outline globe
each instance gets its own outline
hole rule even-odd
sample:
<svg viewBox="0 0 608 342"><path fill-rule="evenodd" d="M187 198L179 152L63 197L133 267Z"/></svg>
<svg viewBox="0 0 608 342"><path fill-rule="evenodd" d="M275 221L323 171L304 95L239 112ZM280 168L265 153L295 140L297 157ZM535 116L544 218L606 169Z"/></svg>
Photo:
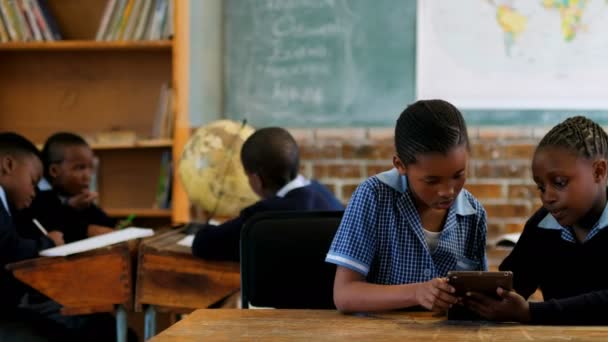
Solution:
<svg viewBox="0 0 608 342"><path fill-rule="evenodd" d="M254 131L252 127L244 123L228 120L218 120L210 123L197 129L186 144L179 163L178 172L190 201L199 206L211 216L230 217L237 216L241 209L252 204L258 200L258 196L251 190L247 177L240 161L240 153L243 143Z"/></svg>

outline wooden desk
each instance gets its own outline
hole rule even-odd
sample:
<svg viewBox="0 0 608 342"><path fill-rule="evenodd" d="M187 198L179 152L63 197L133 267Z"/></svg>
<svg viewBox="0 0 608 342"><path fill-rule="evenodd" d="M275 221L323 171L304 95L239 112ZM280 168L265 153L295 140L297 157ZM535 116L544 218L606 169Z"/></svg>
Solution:
<svg viewBox="0 0 608 342"><path fill-rule="evenodd" d="M262 341L293 341L297 340L314 341L322 340L333 341L385 340L406 341L487 341L521 341L564 340L608 341L608 327L529 326L516 324L497 324L485 322L450 322L442 318L434 317L429 312L406 312L358 316L346 315L330 310L268 310L204 309L196 311L183 320L172 326L153 339L156 342L168 341L177 342L210 340L217 341L257 340Z"/></svg>
<svg viewBox="0 0 608 342"><path fill-rule="evenodd" d="M179 313L188 313L196 309L205 308L232 294L240 289L240 271L238 263L230 262L211 262L193 257L190 248L178 245L177 242L186 236L182 228L154 236L142 242L139 249L138 268L135 302L135 311L141 311L144 305L149 305L146 311L146 338L153 336L155 332L155 310Z"/></svg>
<svg viewBox="0 0 608 342"><path fill-rule="evenodd" d="M133 301L133 292L131 262L131 256L128 241L115 245L65 257L45 257L33 259L7 265L7 269L11 270L16 278L62 305L62 313L66 315L84 314L98 312L114 312L116 307L117 321L117 332L119 341L126 341L127 325L125 308L131 308Z"/></svg>

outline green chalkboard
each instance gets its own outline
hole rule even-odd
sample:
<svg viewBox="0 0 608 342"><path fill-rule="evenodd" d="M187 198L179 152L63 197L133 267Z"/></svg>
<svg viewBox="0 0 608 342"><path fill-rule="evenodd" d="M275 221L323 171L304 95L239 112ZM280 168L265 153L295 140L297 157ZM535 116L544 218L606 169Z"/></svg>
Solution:
<svg viewBox="0 0 608 342"><path fill-rule="evenodd" d="M224 65L224 111L226 117L239 120L245 118L256 127L275 125L295 127L393 126L397 117L406 105L415 101L416 29L416 0L225 0L224 5L225 60ZM469 125L527 125L550 126L573 114L583 113L603 124L608 124L608 111L547 111L540 108L536 110L471 110L461 108Z"/></svg>

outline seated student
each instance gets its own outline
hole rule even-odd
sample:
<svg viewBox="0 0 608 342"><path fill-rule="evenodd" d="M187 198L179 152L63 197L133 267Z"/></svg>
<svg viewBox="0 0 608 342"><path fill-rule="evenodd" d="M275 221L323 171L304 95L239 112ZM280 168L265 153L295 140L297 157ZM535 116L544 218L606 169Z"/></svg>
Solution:
<svg viewBox="0 0 608 342"><path fill-rule="evenodd" d="M206 226L197 232L193 243L192 250L193 255L206 259L240 261L239 251L240 231L245 221L257 213L266 211L313 210L343 210L343 206L327 188L315 181L308 180L299 174L299 151L296 141L286 130L278 127L268 127L256 131L244 143L241 152L241 161L249 179L249 183L254 192L263 199L242 210L239 216L218 226Z"/></svg>
<svg viewBox="0 0 608 342"><path fill-rule="evenodd" d="M45 227L62 231L66 242L73 242L84 238L106 233L113 231L116 221L105 214L94 202L98 194L89 190L94 164L93 152L84 139L74 133L55 133L47 139L42 151L44 179L38 185L40 191L29 208L17 214L16 219L19 224L20 233L26 236L36 236L40 233L31 220L36 219Z"/></svg>
<svg viewBox="0 0 608 342"><path fill-rule="evenodd" d="M485 246L486 242L486 213L481 204L464 188L469 150L469 141L465 122L459 110L449 103L441 100L421 100L407 107L398 118L395 130L396 153L393 157L393 169L369 178L357 188L346 209L342 221L325 260L337 265L334 286L334 303L339 310L347 312L388 310L420 306L430 310L445 311L459 300L453 295L455 290L445 278L449 270L486 270Z"/></svg>
<svg viewBox="0 0 608 342"><path fill-rule="evenodd" d="M511 270L514 275L514 291L496 290L502 300L496 300L474 293L465 298L465 304L489 320L514 321L537 324L608 324L608 275L605 271L603 261L608 259L608 203L607 199L608 135L598 124L582 116L576 116L568 119L551 129L540 142L534 154L532 165L533 177L538 187L543 205L527 222L521 236L513 250L500 266L499 270ZM541 289L545 302L527 302L526 299L538 289Z"/></svg>
<svg viewBox="0 0 608 342"><path fill-rule="evenodd" d="M63 244L62 232L50 231L47 236L42 235L35 239L25 239L18 235L12 216L15 211L27 207L34 198L36 185L42 174L42 166L38 151L34 145L23 137L14 133L0 133L0 340L4 341L13 340L30 340L41 338L52 330L54 335L60 331L60 327L53 327L52 323L33 313L29 313L18 308L19 303L26 290L25 286L14 278L10 271L5 269L6 264L37 257L40 250Z"/></svg>

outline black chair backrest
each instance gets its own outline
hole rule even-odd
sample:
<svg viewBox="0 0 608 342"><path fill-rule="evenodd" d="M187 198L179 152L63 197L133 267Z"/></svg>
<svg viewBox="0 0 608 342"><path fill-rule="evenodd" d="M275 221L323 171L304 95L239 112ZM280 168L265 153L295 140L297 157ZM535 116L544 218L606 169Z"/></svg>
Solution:
<svg viewBox="0 0 608 342"><path fill-rule="evenodd" d="M248 308L250 304L257 307L316 309L335 309L333 301L333 284L336 266L324 261L342 217L343 211L326 211L304 212L285 211L281 212L267 212L256 215L246 222L241 233L241 288L243 308Z"/></svg>

